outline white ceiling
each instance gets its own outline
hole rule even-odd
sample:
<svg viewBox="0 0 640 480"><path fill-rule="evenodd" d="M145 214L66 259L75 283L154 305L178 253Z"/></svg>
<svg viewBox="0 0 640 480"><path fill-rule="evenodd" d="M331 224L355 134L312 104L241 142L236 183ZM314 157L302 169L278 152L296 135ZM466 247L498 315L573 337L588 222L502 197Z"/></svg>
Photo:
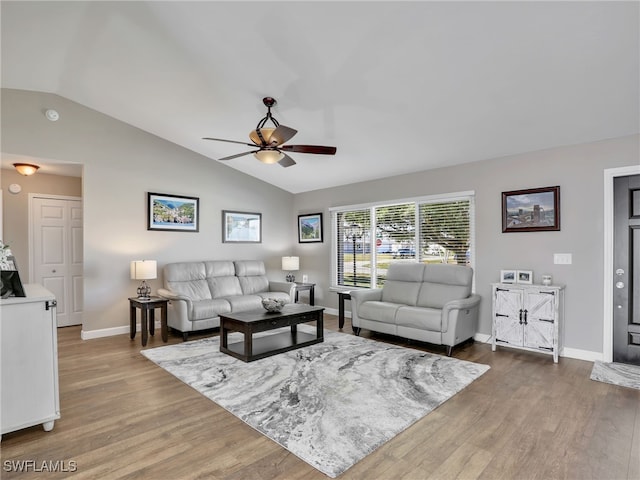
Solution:
<svg viewBox="0 0 640 480"><path fill-rule="evenodd" d="M627 2L203 2L15 2L1 1L2 87L54 92L213 159L245 151L244 146L201 140L206 136L244 141L266 111L261 98L272 95L279 101L272 113L280 123L299 130L289 144L313 144L337 146L336 156L291 154L298 164L289 168L262 164L250 155L224 163L294 193L501 156L639 133L639 2Z"/></svg>

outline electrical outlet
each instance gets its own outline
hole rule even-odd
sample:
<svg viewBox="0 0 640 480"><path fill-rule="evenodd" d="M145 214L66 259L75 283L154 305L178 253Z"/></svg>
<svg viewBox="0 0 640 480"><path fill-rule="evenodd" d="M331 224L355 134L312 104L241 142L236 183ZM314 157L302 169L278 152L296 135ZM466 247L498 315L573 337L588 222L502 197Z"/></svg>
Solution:
<svg viewBox="0 0 640 480"><path fill-rule="evenodd" d="M564 253L560 254L554 254L554 264L563 264L565 265L572 264L572 254L570 253Z"/></svg>

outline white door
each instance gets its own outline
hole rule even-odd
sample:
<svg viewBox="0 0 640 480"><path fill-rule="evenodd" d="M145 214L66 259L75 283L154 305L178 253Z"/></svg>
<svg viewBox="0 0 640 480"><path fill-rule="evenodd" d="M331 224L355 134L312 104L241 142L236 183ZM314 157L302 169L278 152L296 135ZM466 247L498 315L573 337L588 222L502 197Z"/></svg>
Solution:
<svg viewBox="0 0 640 480"><path fill-rule="evenodd" d="M32 238L31 251L33 281L44 286L57 297L57 321L58 327L81 324L83 309L83 236L82 203L80 199L67 197L43 196L34 196L31 205Z"/></svg>

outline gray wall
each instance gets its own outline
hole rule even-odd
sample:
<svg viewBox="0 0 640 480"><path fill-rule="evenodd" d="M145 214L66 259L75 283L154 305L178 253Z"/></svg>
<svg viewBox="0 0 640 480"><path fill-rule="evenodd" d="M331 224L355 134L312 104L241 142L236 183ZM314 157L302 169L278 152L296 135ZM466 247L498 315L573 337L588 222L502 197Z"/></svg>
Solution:
<svg viewBox="0 0 640 480"><path fill-rule="evenodd" d="M297 245L297 253L301 258L301 274L306 273L319 284L316 290L320 304L337 308L337 296L330 292L330 207L435 194L474 190L476 195L476 289L483 299L481 306L480 333L491 335L490 283L499 281L500 269L534 270L534 281L547 273L553 275L554 283L566 284L564 347L591 352L602 352L603 330L603 221L604 169L638 164L640 137L636 135L622 138L476 162L464 165L299 194L295 198L294 215L322 211L325 217L325 243ZM561 232L501 233L501 192L506 191L556 185L561 186ZM573 265L553 265L553 253L573 253Z"/></svg>
<svg viewBox="0 0 640 480"><path fill-rule="evenodd" d="M228 167L107 116L56 95L18 90L2 89L2 152L83 164L84 244L84 305L83 332L128 325L128 297L135 293L136 282L129 279L129 261L137 259L157 259L159 268L167 262L210 259L262 259L266 261L270 278L282 280L284 275L280 268L280 256L291 253L296 238L291 219L293 195ZM148 191L200 197L200 233L146 231L145 197ZM263 221L263 244L222 244L222 209L261 212ZM62 116L55 124L46 120L42 112L48 108L55 108ZM4 223L4 234L8 239L13 236L11 224ZM162 284L160 279L150 282L154 290Z"/></svg>

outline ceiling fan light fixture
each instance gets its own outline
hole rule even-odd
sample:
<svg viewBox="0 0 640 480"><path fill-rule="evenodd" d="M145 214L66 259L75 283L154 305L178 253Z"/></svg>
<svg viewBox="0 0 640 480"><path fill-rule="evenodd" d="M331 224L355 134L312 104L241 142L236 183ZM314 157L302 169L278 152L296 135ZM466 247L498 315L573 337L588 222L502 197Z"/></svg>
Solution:
<svg viewBox="0 0 640 480"><path fill-rule="evenodd" d="M264 139L265 143L269 145L271 136L275 130L275 128L260 128L260 133ZM249 135L250 140L257 145L259 146L263 145L256 129L251 131Z"/></svg>
<svg viewBox="0 0 640 480"><path fill-rule="evenodd" d="M14 163L13 165L16 169L21 175L28 176L32 175L40 168L38 165L23 163Z"/></svg>
<svg viewBox="0 0 640 480"><path fill-rule="evenodd" d="M261 150L253 154L260 162L267 164L273 164L278 162L284 158L284 154L283 154L277 150Z"/></svg>

